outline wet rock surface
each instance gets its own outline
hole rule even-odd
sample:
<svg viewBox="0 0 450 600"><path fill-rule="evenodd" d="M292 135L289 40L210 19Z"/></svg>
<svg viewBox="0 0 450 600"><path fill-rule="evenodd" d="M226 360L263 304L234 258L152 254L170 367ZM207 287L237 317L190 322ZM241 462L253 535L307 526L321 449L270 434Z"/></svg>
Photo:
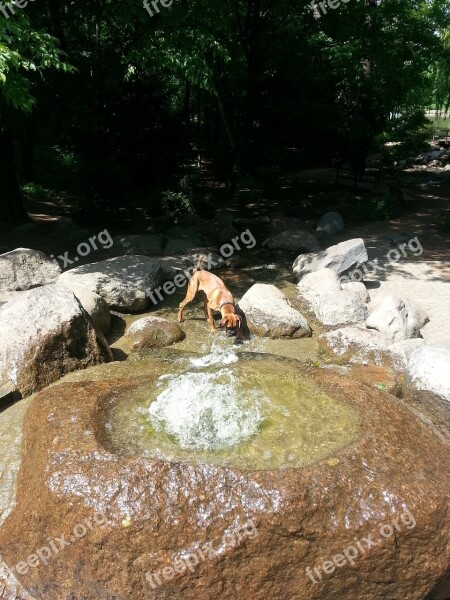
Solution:
<svg viewBox="0 0 450 600"><path fill-rule="evenodd" d="M133 349L137 349L168 346L184 339L185 334L176 322L161 318L148 316L134 322L127 330L126 335L131 344Z"/></svg>
<svg viewBox="0 0 450 600"><path fill-rule="evenodd" d="M309 369L303 372L330 394L342 400L361 414L364 424L358 440L331 457L305 468L254 472L194 463L170 463L110 452L106 424L109 404L118 393L152 378L111 380L111 365L99 367L107 381L57 384L35 396L26 415L24 431L24 456L18 480L17 506L0 530L2 557L11 568L53 539L64 537L71 543L48 560L47 566L41 563L17 575L22 585L36 598L44 600L178 599L219 598L226 600L273 598L303 600L313 599L422 600L429 592L434 600L446 599L445 575L449 564L450 521L448 508L449 446L433 428L400 401L328 371ZM174 556L181 557L204 547L205 553L192 570L161 571L173 565ZM241 539L233 546L220 543L226 533L251 520L258 535ZM360 541L365 553L332 569L324 562L353 545ZM82 538L74 539L74 527L90 518L93 525ZM95 526L95 514L103 510L108 520L107 526ZM144 575L158 572L163 585L152 586ZM363 541L370 535L375 543L367 548ZM400 520L407 510L412 519ZM206 552L211 541L215 552ZM310 566L313 580L305 571Z"/></svg>
<svg viewBox="0 0 450 600"><path fill-rule="evenodd" d="M25 248L19 248L10 252L0 255L0 292L9 292L19 290L26 290L34 287L52 283L57 279L61 272L60 267L42 252Z"/></svg>

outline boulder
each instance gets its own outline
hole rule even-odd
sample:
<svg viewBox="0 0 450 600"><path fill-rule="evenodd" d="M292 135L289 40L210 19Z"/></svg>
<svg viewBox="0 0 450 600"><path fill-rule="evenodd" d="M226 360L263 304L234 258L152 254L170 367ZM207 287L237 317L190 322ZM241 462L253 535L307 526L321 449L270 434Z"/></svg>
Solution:
<svg viewBox="0 0 450 600"><path fill-rule="evenodd" d="M353 292L359 295L359 296L364 303L370 303L370 295L364 283L360 282L348 282L346 283L342 283L342 289L344 290Z"/></svg>
<svg viewBox="0 0 450 600"><path fill-rule="evenodd" d="M415 350L410 356L407 371L407 376L409 383L417 389L430 392L450 402L450 341L447 342L422 346Z"/></svg>
<svg viewBox="0 0 450 600"><path fill-rule="evenodd" d="M348 326L332 331L324 332L318 337L319 350L333 357L338 357L341 362L347 362L353 364L371 364L383 365L390 362L390 354L387 341L381 334L374 330L367 329L363 327L356 327Z"/></svg>
<svg viewBox="0 0 450 600"><path fill-rule="evenodd" d="M64 216L60 216L54 223L51 229L52 234L57 235L66 236L70 233L78 229L78 225L72 218Z"/></svg>
<svg viewBox="0 0 450 600"><path fill-rule="evenodd" d="M25 290L52 283L57 279L61 272L59 265L42 252L30 249L23 248L19 248L10 252L0 255L0 292L6 292L20 290Z"/></svg>
<svg viewBox="0 0 450 600"><path fill-rule="evenodd" d="M81 266L67 271L58 277L58 283L70 287L75 285L96 293L104 298L109 307L121 311L136 311L144 310L149 304L148 296L150 291L160 285L162 281L162 270L160 261L144 256L123 256Z"/></svg>
<svg viewBox="0 0 450 600"><path fill-rule="evenodd" d="M320 298L325 295L337 294L341 292L341 284L338 275L332 269L326 268L307 274L297 285L297 291L305 300L312 304L320 301Z"/></svg>
<svg viewBox="0 0 450 600"><path fill-rule="evenodd" d="M408 339L420 337L420 331L429 321L428 314L414 302L406 298L403 301L399 296L389 295L381 299L372 312L366 322L368 328L375 329L385 336L385 338L392 343Z"/></svg>
<svg viewBox="0 0 450 600"><path fill-rule="evenodd" d="M219 234L219 242L222 243L226 243L230 242L233 238L241 236L240 235L240 231L233 226L229 226L222 228Z"/></svg>
<svg viewBox="0 0 450 600"><path fill-rule="evenodd" d="M336 398L357 415L360 425L355 439L329 456L298 468L253 470L208 463L208 459L171 461L152 455L117 451L108 428L109 411L119 393L132 399L138 389L153 389L165 364L161 363L130 377L126 363L122 377L112 380L110 367L99 380L59 384L33 397L24 420L22 462L17 484L16 506L0 530L2 557L23 586L39 599L192 600L215 598L226 600L300 599L305 600L417 600L446 598L450 555L450 517L448 509L449 443L402 402L375 389L324 370L295 367L299 382L313 380L319 398L324 394ZM37 550L48 545L50 560L34 559ZM280 360L280 378L286 373L288 361ZM49 547L52 539L58 552Z"/></svg>
<svg viewBox="0 0 450 600"><path fill-rule="evenodd" d="M113 246L115 254L132 255L161 256L166 239L163 235L126 235L113 238Z"/></svg>
<svg viewBox="0 0 450 600"><path fill-rule="evenodd" d="M340 275L353 267L367 262L368 257L366 248L363 239L352 239L327 248L325 251L314 254L305 254L298 256L293 265L294 276L298 282L305 274L324 268L330 268Z"/></svg>
<svg viewBox="0 0 450 600"><path fill-rule="evenodd" d="M43 388L61 377L68 372L107 361L111 358L111 353L102 334L96 329L93 323L71 291L61 286L50 285L23 292L17 297L0 308L0 385L10 383L19 394L25 396Z"/></svg>
<svg viewBox="0 0 450 600"><path fill-rule="evenodd" d="M296 230L289 230L281 232L265 240L262 245L272 250L279 250L296 252L300 250L315 251L320 249L320 243L312 232L306 229L300 229Z"/></svg>
<svg viewBox="0 0 450 600"><path fill-rule="evenodd" d="M367 306L358 293L346 290L343 290L336 294L324 295L313 302L312 306L316 317L323 325L332 326L358 323L363 322L367 319L368 313Z"/></svg>
<svg viewBox="0 0 450 600"><path fill-rule="evenodd" d="M239 308L244 312L250 332L263 337L279 338L288 337L296 338L309 337L313 334L302 314L291 307L289 301L285 295L273 285L263 284L254 284L245 294L239 302Z"/></svg>
<svg viewBox="0 0 450 600"><path fill-rule="evenodd" d="M334 235L339 234L344 232L344 222L342 217L340 213L336 212L327 212L319 221L316 230L317 232L324 233L330 235Z"/></svg>
<svg viewBox="0 0 450 600"><path fill-rule="evenodd" d="M185 240L191 243L191 246L201 246L203 242L203 235L200 235L196 230L184 228L179 226L175 226L166 230L165 235L170 238L173 238L177 240ZM205 235L208 231L203 231Z"/></svg>
<svg viewBox="0 0 450 600"><path fill-rule="evenodd" d="M391 355L393 364L399 369L403 371L407 368L411 355L418 349L424 347L426 344L424 339L420 338L414 338L410 339L404 340L389 345L389 351Z"/></svg>
<svg viewBox="0 0 450 600"><path fill-rule="evenodd" d="M96 325L103 334L109 334L111 327L111 315L108 305L104 299L96 293L76 285L70 284L65 284L64 287L71 290L84 309L90 316Z"/></svg>
<svg viewBox="0 0 450 600"><path fill-rule="evenodd" d="M68 234L67 238L69 242L80 242L86 240L88 240L91 235L91 231L86 229L77 229L73 231L72 231Z"/></svg>
<svg viewBox="0 0 450 600"><path fill-rule="evenodd" d="M191 241L183 239L169 239L164 250L164 256L168 256L188 254L192 249L202 244L198 244L198 239L194 239Z"/></svg>
<svg viewBox="0 0 450 600"><path fill-rule="evenodd" d="M266 216L258 216L260 217L248 218L240 217L235 219L234 223L237 225L247 226L246 227L254 225L256 226L261 225L265 225L269 224L271 220L270 217Z"/></svg>
<svg viewBox="0 0 450 600"><path fill-rule="evenodd" d="M293 217L289 217L278 214L274 214L270 220L269 229L273 234L291 230L307 230L308 228L305 222L301 219Z"/></svg>
<svg viewBox="0 0 450 600"><path fill-rule="evenodd" d="M136 321L128 328L126 335L135 350L145 348L164 347L175 343L181 341L185 338L185 334L177 323L166 319L152 316L147 316Z"/></svg>

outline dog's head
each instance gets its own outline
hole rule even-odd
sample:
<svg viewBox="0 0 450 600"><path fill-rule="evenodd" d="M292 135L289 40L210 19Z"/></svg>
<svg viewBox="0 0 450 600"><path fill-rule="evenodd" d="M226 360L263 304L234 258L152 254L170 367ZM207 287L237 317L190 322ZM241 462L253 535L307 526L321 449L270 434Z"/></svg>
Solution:
<svg viewBox="0 0 450 600"><path fill-rule="evenodd" d="M241 322L242 320L240 316L234 313L230 313L221 318L220 325L225 328L226 333L227 337L236 337L238 330L241 326Z"/></svg>

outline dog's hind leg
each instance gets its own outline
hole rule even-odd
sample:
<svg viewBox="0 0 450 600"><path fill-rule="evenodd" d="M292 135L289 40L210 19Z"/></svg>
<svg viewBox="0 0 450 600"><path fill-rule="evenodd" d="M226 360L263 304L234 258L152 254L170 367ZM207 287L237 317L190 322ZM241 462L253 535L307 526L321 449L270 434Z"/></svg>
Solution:
<svg viewBox="0 0 450 600"><path fill-rule="evenodd" d="M186 296L184 300L179 304L178 317L178 322L183 322L183 311L186 305L190 303L195 297L198 290L199 282L198 284L198 279L195 275L189 280Z"/></svg>

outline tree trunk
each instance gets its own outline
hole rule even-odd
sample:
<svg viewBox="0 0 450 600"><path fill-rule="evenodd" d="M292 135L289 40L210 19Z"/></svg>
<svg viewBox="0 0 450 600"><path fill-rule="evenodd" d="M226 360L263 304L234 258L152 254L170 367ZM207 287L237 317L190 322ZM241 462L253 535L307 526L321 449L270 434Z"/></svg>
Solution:
<svg viewBox="0 0 450 600"><path fill-rule="evenodd" d="M11 132L7 130L0 128L0 222L6 222L15 226L29 221L29 217L24 208L22 198L17 181L13 153L13 141Z"/></svg>

